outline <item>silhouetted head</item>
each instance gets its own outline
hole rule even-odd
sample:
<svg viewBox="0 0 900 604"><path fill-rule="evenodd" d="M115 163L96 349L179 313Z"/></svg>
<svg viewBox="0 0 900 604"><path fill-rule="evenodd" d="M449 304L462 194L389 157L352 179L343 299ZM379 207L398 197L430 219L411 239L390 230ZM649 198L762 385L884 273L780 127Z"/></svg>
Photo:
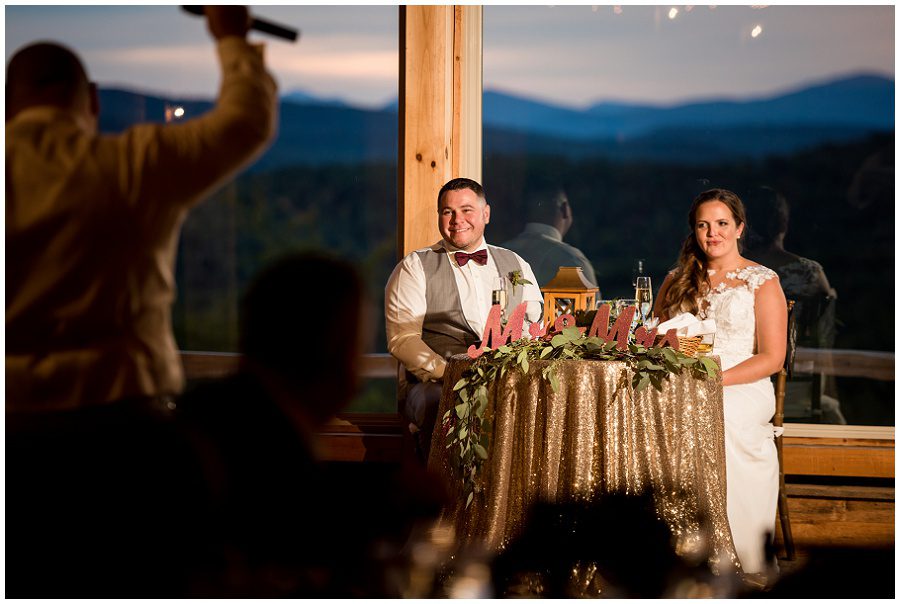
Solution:
<svg viewBox="0 0 900 604"><path fill-rule="evenodd" d="M749 243L751 247L768 246L787 233L789 218L789 208L785 197L777 191L767 186L759 186L751 189L744 197L748 224L750 228L750 239Z"/></svg>
<svg viewBox="0 0 900 604"><path fill-rule="evenodd" d="M94 122L99 111L96 88L89 80L81 62L74 52L63 46L50 42L40 42L24 47L14 54L7 66L6 89L6 121L10 120L23 110L37 106L52 106L76 112Z"/></svg>
<svg viewBox="0 0 900 604"><path fill-rule="evenodd" d="M561 188L553 186L529 188L525 196L526 214L526 221L547 224L556 228L563 237L571 227L573 220L570 204L566 192Z"/></svg>
<svg viewBox="0 0 900 604"><path fill-rule="evenodd" d="M296 252L283 257L262 270L249 287L242 301L240 321L240 350L248 360L275 376L294 395L301 394L298 402L317 406L306 410L318 421L323 421L345 406L356 391L360 358L367 335L363 285L356 269L347 262L320 252ZM319 396L323 391L329 394L325 397Z"/></svg>
<svg viewBox="0 0 900 604"><path fill-rule="evenodd" d="M630 597L659 598L665 594L668 581L683 564L675 553L672 533L667 524L659 518L651 495L635 495L622 492L604 494L589 502L575 498L556 502L538 502L530 509L522 530L495 559L492 570L494 590L498 597L506 595L524 576L536 572L543 576L543 597L559 598L588 595L580 592L589 586L577 584L572 572L576 565L596 568L597 579L604 584L606 597Z"/></svg>

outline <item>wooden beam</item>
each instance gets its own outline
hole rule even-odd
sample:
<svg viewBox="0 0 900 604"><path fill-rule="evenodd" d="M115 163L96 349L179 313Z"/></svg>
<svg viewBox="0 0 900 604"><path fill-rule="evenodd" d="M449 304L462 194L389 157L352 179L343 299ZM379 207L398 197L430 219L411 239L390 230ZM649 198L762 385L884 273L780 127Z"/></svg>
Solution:
<svg viewBox="0 0 900 604"><path fill-rule="evenodd" d="M456 177L466 177L482 183L482 91L483 77L482 46L483 12L481 6L454 6L453 78L453 134L451 144L452 174Z"/></svg>
<svg viewBox="0 0 900 604"><path fill-rule="evenodd" d="M481 181L481 8L476 6L445 6L400 6L400 54L398 200L398 253L400 257L431 244L439 239L436 208L437 195L442 185L454 177L465 176Z"/></svg>
<svg viewBox="0 0 900 604"><path fill-rule="evenodd" d="M784 474L793 475L831 476L890 478L894 478L894 445L893 440L888 441L845 439L811 438L796 437L790 438L786 436L784 440Z"/></svg>
<svg viewBox="0 0 900 604"><path fill-rule="evenodd" d="M440 238L437 226L436 198L442 184L451 179L452 167L450 156L452 129L452 80L453 6L400 6L400 58L399 125L398 202L398 254L401 258L410 252L427 246Z"/></svg>
<svg viewBox="0 0 900 604"><path fill-rule="evenodd" d="M240 364L241 355L237 353L227 353L183 351L180 354L186 378L192 380L221 378L236 371ZM374 379L397 378L398 362L391 355L383 353L363 355L360 364L360 377L367 379Z"/></svg>
<svg viewBox="0 0 900 604"><path fill-rule="evenodd" d="M893 488L879 487L796 485L788 484L787 488L789 513L793 537L799 549L818 547L890 547L894 545L895 502ZM782 537L781 527L776 525L776 545L780 544Z"/></svg>

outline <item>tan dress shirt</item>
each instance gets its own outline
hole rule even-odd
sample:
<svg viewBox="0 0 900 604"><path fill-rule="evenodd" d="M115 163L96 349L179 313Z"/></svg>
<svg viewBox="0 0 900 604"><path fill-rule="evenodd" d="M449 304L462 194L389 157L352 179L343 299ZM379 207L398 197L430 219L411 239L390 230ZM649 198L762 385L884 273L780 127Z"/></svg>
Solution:
<svg viewBox="0 0 900 604"><path fill-rule="evenodd" d="M276 132L277 112L276 84L265 68L260 48L234 36L217 42L223 80L215 107L199 118L167 125L141 123L117 135L99 135L77 115L47 105L24 110L6 125L6 407L12 411L64 409L134 397L173 394L183 389L184 377L171 326L170 312L175 293L174 264L179 231L187 210L261 153Z"/></svg>

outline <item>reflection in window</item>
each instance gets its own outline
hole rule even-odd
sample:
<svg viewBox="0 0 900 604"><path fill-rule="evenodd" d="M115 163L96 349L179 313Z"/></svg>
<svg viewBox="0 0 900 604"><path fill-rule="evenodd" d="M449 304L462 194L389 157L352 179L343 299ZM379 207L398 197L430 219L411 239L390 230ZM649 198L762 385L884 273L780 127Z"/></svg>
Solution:
<svg viewBox="0 0 900 604"><path fill-rule="evenodd" d="M558 230L592 264L605 299L632 297L632 266L639 257L656 290L675 262L681 241L688 233L685 216L693 196L710 187L735 190L747 203L750 227L745 255L777 270L788 298L796 299L800 349L786 404L788 422L894 425L893 343L894 323L894 126L893 7L814 7L490 6L484 10L484 183L496 218L488 232L491 241L501 245L523 231L526 221L542 221ZM537 217L533 210L535 191L567 194L570 217Z"/></svg>

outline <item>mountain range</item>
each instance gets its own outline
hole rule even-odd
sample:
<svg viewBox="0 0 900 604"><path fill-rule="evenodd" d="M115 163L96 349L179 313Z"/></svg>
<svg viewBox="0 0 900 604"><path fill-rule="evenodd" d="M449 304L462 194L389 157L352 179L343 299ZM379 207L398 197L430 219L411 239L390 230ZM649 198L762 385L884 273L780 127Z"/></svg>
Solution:
<svg viewBox="0 0 900 604"><path fill-rule="evenodd" d="M894 81L877 75L859 74L827 82L818 83L764 98L739 100L719 99L670 105L601 103L579 110L488 89L483 96L483 146L485 154L544 154L571 157L606 157L612 160L645 160L682 163L706 163L724 160L788 154L829 143L853 140L873 132L894 130ZM395 101L380 109L360 109L336 99L322 99L295 89L281 98L279 136L270 150L252 167L255 171L298 164L313 165L397 160L397 110ZM117 89L102 89L100 129L105 132L119 131L137 121L163 121L166 106L181 105L189 118L209 110L210 101L169 99Z"/></svg>

